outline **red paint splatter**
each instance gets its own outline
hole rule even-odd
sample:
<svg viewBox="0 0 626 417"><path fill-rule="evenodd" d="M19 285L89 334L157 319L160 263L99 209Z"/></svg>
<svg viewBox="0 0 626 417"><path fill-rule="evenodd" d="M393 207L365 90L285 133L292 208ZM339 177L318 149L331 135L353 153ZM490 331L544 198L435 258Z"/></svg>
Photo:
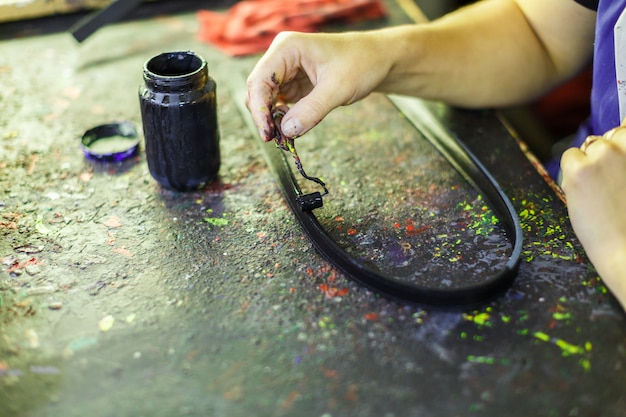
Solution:
<svg viewBox="0 0 626 417"><path fill-rule="evenodd" d="M17 223L10 221L8 221L0 220L0 227L13 230L17 230L18 228L18 227Z"/></svg>
<svg viewBox="0 0 626 417"><path fill-rule="evenodd" d="M232 188L234 186L230 183L223 183L219 181L215 181L210 183L203 189L204 192L211 193L220 193L226 190L228 190Z"/></svg>
<svg viewBox="0 0 626 417"><path fill-rule="evenodd" d="M331 298L344 296L349 292L349 288L339 288L330 286L327 284L321 284L320 283L319 288L326 296Z"/></svg>
<svg viewBox="0 0 626 417"><path fill-rule="evenodd" d="M365 320L372 321L378 320L378 315L375 313L368 313L364 315Z"/></svg>
<svg viewBox="0 0 626 417"><path fill-rule="evenodd" d="M339 376L337 371L335 370L324 367L322 367L322 371L325 376L330 379L335 379Z"/></svg>
<svg viewBox="0 0 626 417"><path fill-rule="evenodd" d="M6 270L6 273L10 273L24 268L27 266L32 265L37 265L41 263L40 261L33 257L34 258L31 258L26 261L19 263L15 262L10 268Z"/></svg>
<svg viewBox="0 0 626 417"><path fill-rule="evenodd" d="M329 273L328 281L331 282L335 282L337 277L337 274L335 270L331 270Z"/></svg>
<svg viewBox="0 0 626 417"><path fill-rule="evenodd" d="M351 236L353 236L357 234L357 230L353 228L351 228L347 230L347 234Z"/></svg>
<svg viewBox="0 0 626 417"><path fill-rule="evenodd" d="M110 218L103 222L104 225L110 228L120 228L122 225L119 217L117 216L111 216Z"/></svg>
<svg viewBox="0 0 626 417"><path fill-rule="evenodd" d="M349 291L349 289L347 288L342 288L337 291L336 295L341 297L347 295Z"/></svg>
<svg viewBox="0 0 626 417"><path fill-rule="evenodd" d="M358 386L355 384L350 384L348 387L344 396L344 398L348 401L352 403L356 403L357 402L359 398L358 393Z"/></svg>
<svg viewBox="0 0 626 417"><path fill-rule="evenodd" d="M119 254L130 258L134 257L134 254L129 251L124 247L119 247L121 248L115 248L111 250L111 251Z"/></svg>
<svg viewBox="0 0 626 417"><path fill-rule="evenodd" d="M30 158L30 164L27 171L27 175L32 175L33 171L34 173L35 166L38 160L39 160L39 156L37 155L31 155Z"/></svg>
<svg viewBox="0 0 626 417"><path fill-rule="evenodd" d="M431 227L427 225L416 229L414 226L407 226L406 231L407 231L407 235L412 236L414 236L423 232L430 228Z"/></svg>
<svg viewBox="0 0 626 417"><path fill-rule="evenodd" d="M299 391L295 390L294 390L284 399L280 406L281 414L285 414L290 410L292 409L295 402L299 399L301 395L300 395Z"/></svg>

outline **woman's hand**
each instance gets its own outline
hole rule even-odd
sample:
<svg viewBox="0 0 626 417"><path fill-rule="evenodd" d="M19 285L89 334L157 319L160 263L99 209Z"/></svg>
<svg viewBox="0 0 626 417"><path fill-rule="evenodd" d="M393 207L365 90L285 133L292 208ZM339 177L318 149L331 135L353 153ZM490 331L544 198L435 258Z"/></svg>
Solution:
<svg viewBox="0 0 626 417"><path fill-rule="evenodd" d="M386 77L391 64L383 59L382 47L380 37L369 32L333 34L311 34L292 32L283 32L278 35L266 53L259 61L249 76L247 82L248 90L247 105L263 140L270 141L273 137L273 123L271 111L277 100L294 104L282 119L282 131L287 137L294 138L302 135L322 120L330 111L339 106L350 104L367 96Z"/></svg>
<svg viewBox="0 0 626 417"><path fill-rule="evenodd" d="M317 124L334 108L356 102L374 91L415 96L428 100L442 101L456 106L478 108L505 106L526 102L548 91L580 70L592 55L596 13L572 1L512 0L494 0L475 3L427 24L400 25L376 30L359 32L310 34L293 32L281 32L249 75L247 104L262 137L267 141L272 140L273 126L271 111L276 101L281 100L293 105L283 119L281 127L284 134L291 138L300 136Z"/></svg>
<svg viewBox="0 0 626 417"><path fill-rule="evenodd" d="M626 123L614 129L601 136L590 136L580 149L574 148L567 150L562 157L561 164L563 177L562 186L567 198L567 202L570 219L575 232L600 276L625 308L626 306Z"/></svg>

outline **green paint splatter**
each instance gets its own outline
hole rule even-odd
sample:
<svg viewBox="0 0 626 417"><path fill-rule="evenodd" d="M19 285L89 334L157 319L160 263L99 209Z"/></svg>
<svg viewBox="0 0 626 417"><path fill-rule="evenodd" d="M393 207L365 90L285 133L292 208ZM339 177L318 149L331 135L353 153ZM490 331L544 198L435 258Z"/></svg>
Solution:
<svg viewBox="0 0 626 417"><path fill-rule="evenodd" d="M319 320L318 323L319 328L324 329L329 329L331 330L335 328L335 324L333 323L329 317L326 316Z"/></svg>
<svg viewBox="0 0 626 417"><path fill-rule="evenodd" d="M589 360L587 359L581 359L579 362L579 363L584 370L588 372L591 368L591 364Z"/></svg>
<svg viewBox="0 0 626 417"><path fill-rule="evenodd" d="M221 227L225 226L229 223L227 219L214 217L205 217L204 220L206 222L213 226L216 226Z"/></svg>
<svg viewBox="0 0 626 417"><path fill-rule="evenodd" d="M558 346L563 351L563 355L566 356L576 354L582 354L586 352L583 348L565 341L561 339L556 339L554 342L556 346Z"/></svg>
<svg viewBox="0 0 626 417"><path fill-rule="evenodd" d="M466 321L471 321L477 324L478 325L485 325L489 326L490 324L489 320L491 315L487 312L486 312L478 313L478 312L472 315L468 314L464 314L463 317Z"/></svg>
<svg viewBox="0 0 626 417"><path fill-rule="evenodd" d="M557 312L553 313L553 318L560 321L563 320L567 320L571 319L571 314L569 313L564 313Z"/></svg>
<svg viewBox="0 0 626 417"><path fill-rule="evenodd" d="M592 342L585 342L584 347L579 346L571 343L559 338L554 338L543 332L538 331L533 333L533 336L540 341L553 344L561 349L562 356L567 357L573 355L584 355L592 351ZM579 363L585 371L589 371L591 368L591 362L587 357L579 359Z"/></svg>
<svg viewBox="0 0 626 417"><path fill-rule="evenodd" d="M466 358L468 362L485 364L492 365L496 363L495 359L491 357L470 355Z"/></svg>
<svg viewBox="0 0 626 417"><path fill-rule="evenodd" d="M535 247L530 250L524 250L523 255L526 262L530 262L534 260L537 254L554 259L558 259L566 261L576 261L579 255L570 241L567 241L561 225L565 220L559 216L548 206L537 206L534 202L523 199L521 202L522 208L519 212L520 223L523 230L532 236L534 234L538 239L529 243Z"/></svg>
<svg viewBox="0 0 626 417"><path fill-rule="evenodd" d="M506 366L510 365L510 360L505 358L497 359L492 357L486 356L472 355L468 355L466 359L468 362L475 363L491 365L502 365Z"/></svg>
<svg viewBox="0 0 626 417"><path fill-rule="evenodd" d="M474 310L472 314L464 313L463 316L464 320L473 322L479 326L484 326L491 327L492 323L490 320L493 309L492 307L488 307L483 311Z"/></svg>

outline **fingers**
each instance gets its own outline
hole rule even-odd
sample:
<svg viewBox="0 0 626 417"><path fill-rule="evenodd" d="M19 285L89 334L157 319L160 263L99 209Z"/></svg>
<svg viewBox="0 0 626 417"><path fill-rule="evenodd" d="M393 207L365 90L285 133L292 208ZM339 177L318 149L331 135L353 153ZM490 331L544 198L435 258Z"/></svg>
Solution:
<svg viewBox="0 0 626 417"><path fill-rule="evenodd" d="M293 138L301 136L319 123L333 109L350 101L362 98L366 94L358 94L361 83L355 80L353 66L354 56L346 57L346 50L353 50L354 46L346 40L344 36L335 36L328 34L303 34L292 32L283 32L277 36L265 55L261 58L249 76L247 82L248 91L247 104L261 135L266 142L272 139L273 125L271 110L276 101L280 97L293 104L282 120L281 128L286 137Z"/></svg>
<svg viewBox="0 0 626 417"><path fill-rule="evenodd" d="M580 150L584 153L590 145L597 141L598 140L603 138L600 136L595 135L591 135L589 136L588 136L580 147Z"/></svg>
<svg viewBox="0 0 626 417"><path fill-rule="evenodd" d="M273 81L277 77L270 75L268 78L266 75L253 71L248 78L247 83L248 92L247 93L246 104L259 131L260 136L266 141L272 140L273 124L271 114L271 110L272 104L278 94L279 85Z"/></svg>
<svg viewBox="0 0 626 417"><path fill-rule="evenodd" d="M290 50L283 48L278 48L274 45L280 41L280 34L267 52L258 62L249 75L247 81L247 93L246 104L259 131L260 136L266 141L272 140L273 134L273 122L271 112L272 107L279 93L281 85L285 78L286 69L290 60L288 56Z"/></svg>
<svg viewBox="0 0 626 417"><path fill-rule="evenodd" d="M593 161L605 158L612 153L622 153L626 152L626 128L622 127L618 127L609 131L601 136L591 136L587 138L581 147L581 151L586 155L586 157Z"/></svg>
<svg viewBox="0 0 626 417"><path fill-rule="evenodd" d="M611 129L603 135L603 138L607 139L619 144L626 144L626 125L622 124L621 126ZM626 123L626 121L622 123Z"/></svg>
<svg viewBox="0 0 626 417"><path fill-rule="evenodd" d="M606 151L607 150L613 148L621 149L626 151L626 125L622 125L607 131L603 136L592 135L588 136L579 149L586 155L589 156Z"/></svg>
<svg viewBox="0 0 626 417"><path fill-rule="evenodd" d="M561 158L560 164L562 175L561 187L567 196L571 183L576 182L581 170L584 166L587 158L584 152L578 148L570 148L564 152Z"/></svg>
<svg viewBox="0 0 626 417"><path fill-rule="evenodd" d="M586 181L589 176L596 176L599 172L603 171L610 165L614 163L616 159L620 160L626 157L626 127L622 126L610 130L601 136L594 135L588 136L580 148L571 148L564 152L561 158L561 168L563 176L561 185L567 196L569 190Z"/></svg>

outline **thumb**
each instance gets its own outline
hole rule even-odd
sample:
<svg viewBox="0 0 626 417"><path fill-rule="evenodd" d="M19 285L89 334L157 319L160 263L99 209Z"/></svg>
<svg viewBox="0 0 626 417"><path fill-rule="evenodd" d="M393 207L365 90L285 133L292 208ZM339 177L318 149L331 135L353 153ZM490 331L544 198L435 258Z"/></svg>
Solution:
<svg viewBox="0 0 626 417"><path fill-rule="evenodd" d="M338 100L337 97L341 97L336 88L331 88L318 85L307 95L293 105L283 118L281 128L286 137L295 138L301 136L314 127L333 110L337 107L347 102L347 100Z"/></svg>

